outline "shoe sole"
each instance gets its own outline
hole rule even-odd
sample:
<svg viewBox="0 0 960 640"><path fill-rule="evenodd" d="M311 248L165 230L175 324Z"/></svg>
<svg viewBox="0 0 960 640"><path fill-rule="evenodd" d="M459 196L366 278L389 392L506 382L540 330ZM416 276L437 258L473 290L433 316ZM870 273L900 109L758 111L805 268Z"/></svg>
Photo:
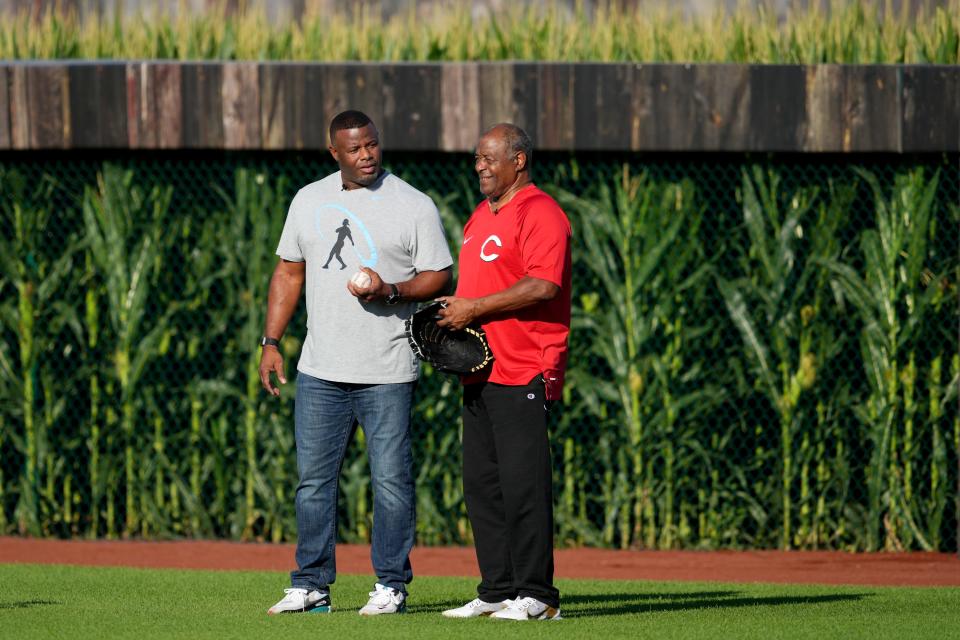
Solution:
<svg viewBox="0 0 960 640"><path fill-rule="evenodd" d="M562 620L559 610L548 606L547 609L538 616L529 616L524 619L520 619L494 616L493 619L498 620L527 621L547 621ZM486 615L492 615L493 611L492 613Z"/></svg>
<svg viewBox="0 0 960 640"><path fill-rule="evenodd" d="M362 616L369 617L381 615L389 615L406 614L407 610L405 605L403 605L393 612L390 612L366 613L358 610L358 614Z"/></svg>
<svg viewBox="0 0 960 640"><path fill-rule="evenodd" d="M304 613L308 614L319 613L328 613L332 612L332 606L328 605L322 605L307 609L299 609L276 611L268 610L268 615L276 615L289 614Z"/></svg>
<svg viewBox="0 0 960 640"><path fill-rule="evenodd" d="M490 611L486 612L483 612L476 615L469 615L465 616L455 615L447 615L446 613L442 613L443 617L450 619L470 619L478 617L488 617L495 613L494 611Z"/></svg>
<svg viewBox="0 0 960 640"><path fill-rule="evenodd" d="M305 612L309 614L322 613L328 613L332 612L332 606L319 606Z"/></svg>

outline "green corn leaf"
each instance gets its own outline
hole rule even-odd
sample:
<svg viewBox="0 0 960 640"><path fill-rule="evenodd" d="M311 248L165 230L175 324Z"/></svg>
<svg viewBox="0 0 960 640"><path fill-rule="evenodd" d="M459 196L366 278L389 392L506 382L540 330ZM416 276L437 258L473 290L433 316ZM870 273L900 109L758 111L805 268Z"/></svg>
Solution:
<svg viewBox="0 0 960 640"><path fill-rule="evenodd" d="M718 277L716 282L721 293L731 319L739 331L750 353L757 363L762 380L772 398L779 399L779 393L769 360L768 351L761 338L749 314L742 294L736 285Z"/></svg>

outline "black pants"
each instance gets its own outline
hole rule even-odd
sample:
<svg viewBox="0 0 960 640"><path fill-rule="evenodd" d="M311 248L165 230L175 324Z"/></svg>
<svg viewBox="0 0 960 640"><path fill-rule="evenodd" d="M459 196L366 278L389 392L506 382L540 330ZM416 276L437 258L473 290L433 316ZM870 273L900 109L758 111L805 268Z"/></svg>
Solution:
<svg viewBox="0 0 960 640"><path fill-rule="evenodd" d="M465 501L475 538L475 544L482 580L478 588L479 599L489 602L530 596L552 607L559 607L559 591L554 587L552 477L543 381L538 377L525 386L508 386L489 383L466 385L464 389L463 424L463 469Z"/></svg>

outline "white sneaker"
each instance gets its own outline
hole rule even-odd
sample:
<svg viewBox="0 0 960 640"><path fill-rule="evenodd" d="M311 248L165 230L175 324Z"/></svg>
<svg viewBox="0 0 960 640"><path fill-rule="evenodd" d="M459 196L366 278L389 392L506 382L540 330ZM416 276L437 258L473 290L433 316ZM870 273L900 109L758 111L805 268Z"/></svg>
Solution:
<svg viewBox="0 0 960 640"><path fill-rule="evenodd" d="M470 618L484 616L488 616L504 609L513 602L510 600L505 600L501 602L493 603L489 603L477 598L472 601L460 607L443 611L442 616L450 618Z"/></svg>
<svg viewBox="0 0 960 640"><path fill-rule="evenodd" d="M500 619L518 620L522 621L529 620L561 620L560 609L551 607L531 597L525 597L511 601L507 607L490 615L491 618Z"/></svg>
<svg viewBox="0 0 960 640"><path fill-rule="evenodd" d="M374 592L369 592L370 599L366 605L359 610L359 614L367 616L385 614L405 613L406 609L406 597L404 593L398 590L376 583Z"/></svg>
<svg viewBox="0 0 960 640"><path fill-rule="evenodd" d="M331 602L329 593L316 590L310 591L304 588L290 588L284 590L285 596L268 610L268 614L272 615L282 613L327 613L331 611Z"/></svg>

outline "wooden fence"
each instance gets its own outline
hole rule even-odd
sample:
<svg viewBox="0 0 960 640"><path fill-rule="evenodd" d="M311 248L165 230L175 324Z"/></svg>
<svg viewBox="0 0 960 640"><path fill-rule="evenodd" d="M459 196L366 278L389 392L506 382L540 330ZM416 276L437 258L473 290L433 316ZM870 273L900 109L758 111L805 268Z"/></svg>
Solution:
<svg viewBox="0 0 960 640"><path fill-rule="evenodd" d="M376 121L390 150L470 151L483 128L500 121L513 121L533 134L536 147L545 150L718 152L960 152L960 66L910 65L796 65L528 63L343 63L333 64L232 62L222 63L56 61L0 62L0 149L320 149L326 146L326 127L333 114L350 107L364 110Z"/></svg>

